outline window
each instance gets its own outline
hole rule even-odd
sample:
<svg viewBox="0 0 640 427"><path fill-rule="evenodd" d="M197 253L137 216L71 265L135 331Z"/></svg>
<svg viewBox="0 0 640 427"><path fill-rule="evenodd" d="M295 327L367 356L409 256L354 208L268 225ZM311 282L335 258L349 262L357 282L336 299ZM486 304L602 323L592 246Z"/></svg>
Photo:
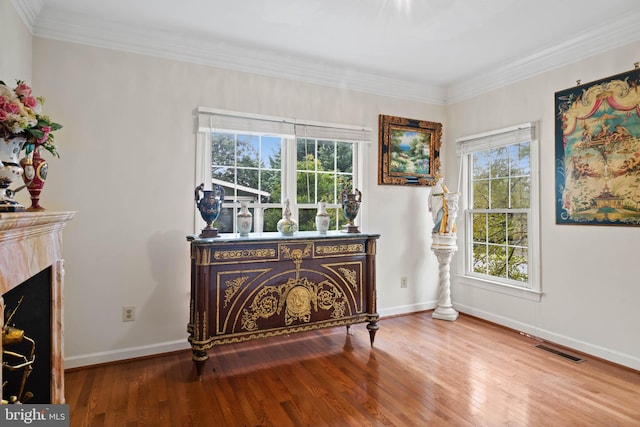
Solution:
<svg viewBox="0 0 640 427"><path fill-rule="evenodd" d="M342 141L311 138L297 138L296 149L296 200L299 216L299 229L303 231L315 229L315 218L318 202L323 201L327 202L327 211L331 216L330 229L340 229L344 219L341 208L340 199L342 189L351 186L354 181L354 143Z"/></svg>
<svg viewBox="0 0 640 427"><path fill-rule="evenodd" d="M254 225L253 230L261 230L272 231L281 217L281 211L278 204L271 203L280 201L282 176L281 158L282 154L283 138L279 136L264 134L245 134L225 130L208 132L208 140L211 144L211 165L208 178L211 182L221 185L225 191L225 202L221 213L218 219L217 227L220 232L235 232L235 215L240 202L245 201L250 202L250 210L254 216ZM259 211L254 208L260 206ZM262 227L255 227L258 223Z"/></svg>
<svg viewBox="0 0 640 427"><path fill-rule="evenodd" d="M341 213L340 194L344 188L360 188L359 164L361 143L370 141L370 131L361 128L338 125L325 124L207 109L200 108L199 112L198 155L198 170L199 182L220 184L225 189L225 202L216 226L220 232L235 232L235 215L242 201L248 201L254 220L252 232L265 232L276 231L276 225L281 216L284 200L289 199L293 216L298 222L300 231L315 230L315 217L319 201L327 202L327 210L332 216L331 229L339 230L345 221Z"/></svg>
<svg viewBox="0 0 640 427"><path fill-rule="evenodd" d="M457 140L458 152L461 157L461 169L464 173L464 214L463 283L472 284L493 288L497 285L504 291L517 294L521 291L538 295L540 290L538 266L539 262L538 188L537 159L538 145L535 135L535 125L530 123Z"/></svg>

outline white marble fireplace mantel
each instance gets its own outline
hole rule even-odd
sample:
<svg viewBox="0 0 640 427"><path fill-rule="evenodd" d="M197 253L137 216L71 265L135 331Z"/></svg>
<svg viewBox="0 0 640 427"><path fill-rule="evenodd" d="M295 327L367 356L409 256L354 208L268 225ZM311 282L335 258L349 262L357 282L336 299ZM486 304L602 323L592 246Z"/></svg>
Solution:
<svg viewBox="0 0 640 427"><path fill-rule="evenodd" d="M64 381L62 317L62 295L64 272L64 263L62 257L62 230L67 222L73 218L76 212L42 212L0 213L0 326L4 326L5 310L2 295L16 287L46 268L51 267L51 292L52 296L51 309L51 352L51 403L64 403ZM0 341L0 361L2 356L2 345ZM0 369L0 385L2 382L2 373Z"/></svg>

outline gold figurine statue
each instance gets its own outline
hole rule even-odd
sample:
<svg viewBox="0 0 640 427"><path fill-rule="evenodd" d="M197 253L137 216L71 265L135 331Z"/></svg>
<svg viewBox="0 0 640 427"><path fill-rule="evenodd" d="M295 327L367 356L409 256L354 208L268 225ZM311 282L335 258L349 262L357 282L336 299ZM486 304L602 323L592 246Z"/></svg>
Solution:
<svg viewBox="0 0 640 427"><path fill-rule="evenodd" d="M10 396L8 400L1 399L1 404L20 403L24 403L34 396L31 392L25 390L26 381L33 369L33 364L35 360L35 341L24 334L24 330L19 329L9 325L25 297L21 297L13 311L11 311L2 329L2 352L3 356L2 360L2 369L13 371L23 370L18 393L15 395ZM29 342L31 346L30 351L28 356L12 351L6 349L6 348L24 341ZM9 364L8 359L15 360L14 364ZM2 390L7 383L5 380L2 385Z"/></svg>
<svg viewBox="0 0 640 427"><path fill-rule="evenodd" d="M428 201L428 208L432 213L434 224L432 233L439 235L455 235L457 231L455 221L457 216L459 192L451 193L443 183L444 178L437 174L437 181L431 191Z"/></svg>

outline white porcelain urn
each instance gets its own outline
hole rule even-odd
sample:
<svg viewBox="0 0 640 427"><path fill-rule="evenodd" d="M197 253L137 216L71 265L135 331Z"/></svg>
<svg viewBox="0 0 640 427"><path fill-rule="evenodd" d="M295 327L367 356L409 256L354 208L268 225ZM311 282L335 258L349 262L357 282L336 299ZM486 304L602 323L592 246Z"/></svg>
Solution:
<svg viewBox="0 0 640 427"><path fill-rule="evenodd" d="M316 230L321 234L326 234L329 228L330 224L330 216L327 212L326 207L326 202L322 201L318 205L318 210L315 219L316 226Z"/></svg>
<svg viewBox="0 0 640 427"><path fill-rule="evenodd" d="M237 231L239 235L244 237L249 235L249 233L251 230L253 221L251 213L248 208L248 203L245 201L240 201L240 209L237 215Z"/></svg>
<svg viewBox="0 0 640 427"><path fill-rule="evenodd" d="M13 136L9 138L0 137L0 212L22 212L26 208L13 199L13 192L8 187L15 181L21 178L24 169L20 166L18 157L23 147L26 142L26 138L22 136Z"/></svg>

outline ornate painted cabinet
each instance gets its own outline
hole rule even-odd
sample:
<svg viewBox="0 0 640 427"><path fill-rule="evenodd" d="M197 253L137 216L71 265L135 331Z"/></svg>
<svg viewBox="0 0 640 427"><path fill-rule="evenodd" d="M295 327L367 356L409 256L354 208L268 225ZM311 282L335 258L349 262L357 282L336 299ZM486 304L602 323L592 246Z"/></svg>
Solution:
<svg viewBox="0 0 640 427"><path fill-rule="evenodd" d="M278 233L264 233L242 237L232 235L209 238L187 237L191 245L191 285L190 320L187 328L199 379L208 358L207 350L216 345L232 343L321 328L367 322L372 346L379 316L376 311L376 278L375 259L378 234L330 232L324 235L313 232L300 232L293 236L282 236Z"/></svg>

